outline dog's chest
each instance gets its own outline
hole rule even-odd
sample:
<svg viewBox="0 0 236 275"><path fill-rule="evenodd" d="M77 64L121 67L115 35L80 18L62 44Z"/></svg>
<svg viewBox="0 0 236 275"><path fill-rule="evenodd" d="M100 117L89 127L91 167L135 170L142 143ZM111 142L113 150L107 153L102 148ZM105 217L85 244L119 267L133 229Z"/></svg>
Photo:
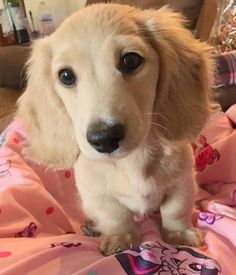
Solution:
<svg viewBox="0 0 236 275"><path fill-rule="evenodd" d="M144 190L133 187L129 188L122 194L116 194L116 198L123 204L128 208L135 213L141 214L141 215L150 213L158 209L161 201L162 199L160 198L161 192L158 192L157 188L153 186L151 184L143 183L146 184ZM148 187L146 186L149 185Z"/></svg>
<svg viewBox="0 0 236 275"><path fill-rule="evenodd" d="M142 165L137 164L135 161L129 161L120 163L94 162L94 165L88 160L82 156L76 167L77 181L78 187L82 197L92 196L97 197L105 197L107 196L115 198L133 212L141 215L149 213L158 209L163 199L164 191L164 185L153 176L147 178L143 173Z"/></svg>
<svg viewBox="0 0 236 275"><path fill-rule="evenodd" d="M115 183L115 187L114 184L112 190L113 196L117 199L128 208L135 213L137 213L142 215L154 211L158 209L163 198L163 188L161 184L158 184L156 179L152 177L146 178L143 175L141 171L137 169L133 169L129 170L122 169L120 170L114 170L114 178L116 178Z"/></svg>

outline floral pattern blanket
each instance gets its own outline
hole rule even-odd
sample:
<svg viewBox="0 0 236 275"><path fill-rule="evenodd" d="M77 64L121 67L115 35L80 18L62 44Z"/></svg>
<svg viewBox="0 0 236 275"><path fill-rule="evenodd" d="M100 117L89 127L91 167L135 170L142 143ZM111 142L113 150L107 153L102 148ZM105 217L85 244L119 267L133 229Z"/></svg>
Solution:
<svg viewBox="0 0 236 275"><path fill-rule="evenodd" d="M154 219L148 218L138 224L142 233L142 244L132 247L128 250L109 257L103 257L99 251L99 237L94 233L90 224L84 217L79 207L80 203L72 171L53 171L25 160L22 155L27 134L23 121L17 119L0 135L0 275L9 275L22 274L39 275L43 274L58 275L80 274L87 275L148 275L155 274L164 275L168 274L179 275L190 274L213 275L235 275L236 265L235 257L236 252L236 170L234 162L236 155L236 105L230 108L226 113L218 112L213 113L201 134L193 145L193 150L196 160L196 172L200 190L193 216L194 223L205 232L205 239L206 245L200 249L181 246L172 246L162 241Z"/></svg>

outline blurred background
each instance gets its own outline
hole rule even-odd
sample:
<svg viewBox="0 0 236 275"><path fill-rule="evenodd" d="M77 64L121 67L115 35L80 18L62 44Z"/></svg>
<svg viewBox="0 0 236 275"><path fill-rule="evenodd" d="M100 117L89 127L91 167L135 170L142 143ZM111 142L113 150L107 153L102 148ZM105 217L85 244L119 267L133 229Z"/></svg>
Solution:
<svg viewBox="0 0 236 275"><path fill-rule="evenodd" d="M86 5L102 2L109 2L132 5L142 8L158 8L166 4L170 5L174 9L183 13L189 21L189 28L195 31L195 35L203 40L207 40L209 36L218 13L220 13L222 8L230 3L235 5L235 0L152 0L73 0L0 0L0 45L5 44L11 44L15 43L11 39L3 41L2 40L9 35L10 32L15 32L13 36L15 37L17 29L23 27L28 30L29 40L49 34L55 30L63 21L67 17L74 12L80 9ZM19 42L17 38L16 39L15 44L20 44L25 42L25 40Z"/></svg>
<svg viewBox="0 0 236 275"><path fill-rule="evenodd" d="M44 36L44 32L46 32L45 35L49 34L55 29L62 23L64 19L77 10L81 8L86 4L86 0L46 0L42 1L36 0L0 0L0 23L2 31L5 36L7 31L8 33L11 23L18 20L22 21L26 20L25 25L26 23L29 33L30 37L33 34L31 38L35 38L37 31L39 36ZM45 25L51 28L51 30L45 31ZM24 13L24 15L20 14L19 10ZM17 12L14 11L18 8Z"/></svg>

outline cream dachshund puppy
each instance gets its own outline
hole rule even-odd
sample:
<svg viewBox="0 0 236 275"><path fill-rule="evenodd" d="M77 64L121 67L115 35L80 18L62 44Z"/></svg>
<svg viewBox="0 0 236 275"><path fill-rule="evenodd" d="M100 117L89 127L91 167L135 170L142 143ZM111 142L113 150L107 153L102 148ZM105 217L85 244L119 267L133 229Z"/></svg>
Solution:
<svg viewBox="0 0 236 275"><path fill-rule="evenodd" d="M103 234L100 248L104 255L109 255L126 249L140 241L140 235L133 217L134 213L143 216L160 209L162 219L162 235L164 240L170 243L195 246L201 246L203 240L202 235L191 223L192 208L197 190L194 177L194 160L189 142L199 134L207 118L209 111L209 94L213 68L208 46L194 39L191 33L184 28L184 19L178 14L165 7L158 10L140 10L129 6L114 4L96 4L83 9L66 20L54 34L35 43L28 65L28 87L19 101L19 114L26 122L31 134L25 155L40 164L59 169L74 167L77 186L82 199L84 213L94 222L96 230Z"/></svg>

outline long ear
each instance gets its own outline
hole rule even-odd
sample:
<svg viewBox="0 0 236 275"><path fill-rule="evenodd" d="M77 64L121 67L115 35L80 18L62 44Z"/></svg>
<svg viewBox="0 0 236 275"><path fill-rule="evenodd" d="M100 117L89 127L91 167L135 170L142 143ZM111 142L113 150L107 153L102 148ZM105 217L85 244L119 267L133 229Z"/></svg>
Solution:
<svg viewBox="0 0 236 275"><path fill-rule="evenodd" d="M185 21L181 15L172 11L169 8L165 7L156 11L152 10L144 11L145 22L144 27L145 37L147 37L159 56L160 62L160 72L155 105L154 112L161 114L153 118L157 118L156 123L160 125L159 132L166 138L173 141L188 141L199 134L209 114L209 97L213 75L213 63L209 46L196 40L193 36L184 26Z"/></svg>
<svg viewBox="0 0 236 275"><path fill-rule="evenodd" d="M33 47L32 53L27 65L28 69L28 82L27 89L18 102L18 115L22 117L26 123L30 136L28 143L28 146L25 151L26 156L37 163L60 169L72 167L79 153L79 149L75 137L72 122L67 113L63 103L57 95L54 89L52 77L51 66L52 53L50 47L50 37L36 42Z"/></svg>

